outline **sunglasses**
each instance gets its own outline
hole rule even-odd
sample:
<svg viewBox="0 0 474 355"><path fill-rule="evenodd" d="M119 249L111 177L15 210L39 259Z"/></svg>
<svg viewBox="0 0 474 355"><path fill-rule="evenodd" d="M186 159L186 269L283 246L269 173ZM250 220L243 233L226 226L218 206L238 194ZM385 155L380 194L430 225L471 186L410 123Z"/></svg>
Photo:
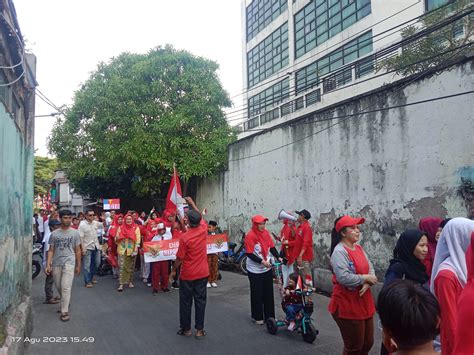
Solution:
<svg viewBox="0 0 474 355"><path fill-rule="evenodd" d="M87 216L92 217L90 216L95 216L95 214L88 214Z"/></svg>

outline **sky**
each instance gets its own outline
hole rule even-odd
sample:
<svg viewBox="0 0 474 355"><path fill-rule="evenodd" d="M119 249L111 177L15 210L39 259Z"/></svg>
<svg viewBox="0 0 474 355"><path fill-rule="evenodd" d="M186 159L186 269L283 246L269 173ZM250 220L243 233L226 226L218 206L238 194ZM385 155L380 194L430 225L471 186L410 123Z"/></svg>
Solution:
<svg viewBox="0 0 474 355"><path fill-rule="evenodd" d="M136 0L132 1L118 0L13 0L16 10L21 31L26 42L26 47L37 56L37 73L38 89L57 106L72 105L74 93L96 68L98 63L102 61L106 62L123 52L143 53L159 45L172 44L175 48L187 50L194 54L216 61L220 66L219 75L224 88L234 99L234 111L242 109L242 55L241 0ZM55 121L54 117L37 117L35 123L35 144L36 154L43 156L48 154L46 142ZM37 98L35 115L46 115L56 111Z"/></svg>

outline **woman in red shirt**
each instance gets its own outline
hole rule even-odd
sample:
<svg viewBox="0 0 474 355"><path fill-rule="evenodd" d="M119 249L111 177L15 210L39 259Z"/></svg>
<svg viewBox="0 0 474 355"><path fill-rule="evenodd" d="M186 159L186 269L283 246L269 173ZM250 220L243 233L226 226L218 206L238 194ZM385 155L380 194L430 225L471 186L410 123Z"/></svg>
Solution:
<svg viewBox="0 0 474 355"><path fill-rule="evenodd" d="M436 250L437 242L436 235L442 219L437 217L424 217L419 222L419 230L425 232L428 239L428 253L425 259L423 261L424 266L425 264L426 272L430 278L431 276L431 272Z"/></svg>
<svg viewBox="0 0 474 355"><path fill-rule="evenodd" d="M377 281L373 267L366 254L360 245L356 244L360 238L359 225L365 222L365 218L353 218L349 216L343 216L335 221L335 226L332 232L331 253L331 266L333 274L333 291L328 309L339 327L344 344L343 354L368 354L373 345L374 339L374 330L373 317L375 313L375 306L370 289Z"/></svg>
<svg viewBox="0 0 474 355"><path fill-rule="evenodd" d="M455 349L454 353L461 355L474 354L474 306L473 308L474 300L474 231L471 235L471 243L466 254L466 260L468 276L468 280L461 294L457 305L458 311L458 316L457 321L458 327L455 338Z"/></svg>
<svg viewBox="0 0 474 355"><path fill-rule="evenodd" d="M430 288L437 298L440 305L441 315L440 334L442 355L454 355L454 341L457 330L457 304L461 293L467 280L466 252L470 243L470 238L471 234L474 230L474 221L464 218L452 218L443 229L437 247L436 254L433 265Z"/></svg>

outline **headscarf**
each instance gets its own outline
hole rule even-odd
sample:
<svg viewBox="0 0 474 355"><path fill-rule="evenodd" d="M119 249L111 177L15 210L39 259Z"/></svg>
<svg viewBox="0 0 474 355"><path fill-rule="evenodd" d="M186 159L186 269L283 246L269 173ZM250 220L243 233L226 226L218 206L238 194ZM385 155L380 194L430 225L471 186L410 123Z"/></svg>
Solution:
<svg viewBox="0 0 474 355"><path fill-rule="evenodd" d="M123 223L122 221L122 224L117 223L120 218L124 218L122 214L116 214L114 217L113 221L110 228L108 232L110 237L114 238L116 234L118 227L122 225Z"/></svg>
<svg viewBox="0 0 474 355"><path fill-rule="evenodd" d="M394 259L391 260L389 269L396 270L401 274L405 274L407 279L421 284L425 284L429 278L427 274L425 266L419 259L415 257L413 253L418 243L425 233L416 229L410 229L403 232L398 239L394 252Z"/></svg>
<svg viewBox="0 0 474 355"><path fill-rule="evenodd" d="M252 228L247 234L245 238L245 248L247 253L254 253L256 244L259 244L261 248L261 253L264 260L266 260L270 248L274 247L273 241L269 232L265 228L262 232L258 229L258 225L262 222L262 218L266 219L262 216L254 216L252 219Z"/></svg>
<svg viewBox="0 0 474 355"><path fill-rule="evenodd" d="M419 222L419 229L427 234L428 242L428 253L432 261L434 259L436 250L437 243L436 238L436 234L439 226L443 219L436 217L424 217Z"/></svg>
<svg viewBox="0 0 474 355"><path fill-rule="evenodd" d="M459 298L457 307L458 311L458 320L455 339L455 347L454 354L474 354L474 338L472 335L472 325L474 322L474 306L473 308L474 300L474 232L472 232L470 240L470 245L466 253L466 263L468 274L468 280Z"/></svg>
<svg viewBox="0 0 474 355"><path fill-rule="evenodd" d="M120 227L120 235L118 235L118 240L125 239L131 239L136 242L136 236L135 232L137 227L133 220L133 216L129 213L127 213L124 217L124 221L122 225ZM129 226L126 222L127 217L132 217L132 222Z"/></svg>
<svg viewBox="0 0 474 355"><path fill-rule="evenodd" d="M164 223L166 227L172 228L174 225L174 221L169 221L169 216L175 216L175 213L172 212L168 210L164 210L162 216L163 223Z"/></svg>
<svg viewBox="0 0 474 355"><path fill-rule="evenodd" d="M430 286L433 293L434 293L434 282L438 274L442 270L451 270L456 276L463 289L467 281L466 251L470 243L470 237L472 232L474 232L474 221L461 217L451 219L443 229L438 244L433 266Z"/></svg>

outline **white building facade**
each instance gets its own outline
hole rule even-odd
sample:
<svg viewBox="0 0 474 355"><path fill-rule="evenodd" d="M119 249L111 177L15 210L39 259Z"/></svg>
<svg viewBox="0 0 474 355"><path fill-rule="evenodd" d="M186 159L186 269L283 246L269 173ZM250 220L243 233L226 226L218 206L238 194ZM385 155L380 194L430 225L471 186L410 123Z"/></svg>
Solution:
<svg viewBox="0 0 474 355"><path fill-rule="evenodd" d="M381 76L375 69L382 59L402 48L386 49L401 40L400 31L407 26L418 23L420 16L449 2L448 0L396 0L392 1L372 0L243 0L242 5L243 31L243 69L245 95L243 108L230 114L229 121L233 121L239 112L246 117L239 138L244 138L258 131L286 122L351 98L398 79L392 72Z"/></svg>

